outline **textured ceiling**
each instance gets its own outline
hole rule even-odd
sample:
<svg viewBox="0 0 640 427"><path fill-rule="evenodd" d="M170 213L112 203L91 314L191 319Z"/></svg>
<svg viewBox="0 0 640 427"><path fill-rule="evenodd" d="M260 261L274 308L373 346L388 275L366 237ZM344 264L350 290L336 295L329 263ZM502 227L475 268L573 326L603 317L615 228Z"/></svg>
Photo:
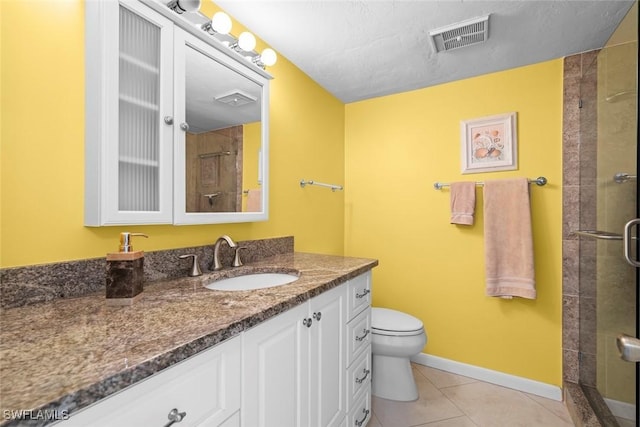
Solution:
<svg viewBox="0 0 640 427"><path fill-rule="evenodd" d="M418 1L360 0L215 0L217 4L340 100L346 103L425 87L540 62L603 47L634 1L615 0L579 1L542 1L520 0L500 1L466 0ZM490 13L488 40L484 43L436 54L428 33L435 29Z"/></svg>

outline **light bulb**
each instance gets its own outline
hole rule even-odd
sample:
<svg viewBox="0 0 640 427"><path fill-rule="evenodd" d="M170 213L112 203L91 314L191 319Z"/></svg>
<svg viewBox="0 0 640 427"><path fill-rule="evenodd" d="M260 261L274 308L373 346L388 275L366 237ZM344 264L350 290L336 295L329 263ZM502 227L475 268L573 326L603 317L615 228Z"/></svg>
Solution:
<svg viewBox="0 0 640 427"><path fill-rule="evenodd" d="M250 51L254 49L256 44L256 40L254 36L249 32L243 32L239 35L238 42L238 47L244 51Z"/></svg>
<svg viewBox="0 0 640 427"><path fill-rule="evenodd" d="M275 64L277 60L277 56L276 52L272 49L271 48L267 48L262 51L260 58L261 62L266 66L271 66Z"/></svg>
<svg viewBox="0 0 640 427"><path fill-rule="evenodd" d="M179 3L181 8L182 8L187 12L195 12L199 10L201 4L201 0L188 0L184 1L180 1Z"/></svg>
<svg viewBox="0 0 640 427"><path fill-rule="evenodd" d="M201 0L173 0L166 5L173 10L179 14L186 12L195 12L199 10L201 4Z"/></svg>
<svg viewBox="0 0 640 427"><path fill-rule="evenodd" d="M216 33L223 34L228 34L232 27L232 22L229 16L225 13L220 11L221 12L216 12L213 16L211 20L211 27Z"/></svg>

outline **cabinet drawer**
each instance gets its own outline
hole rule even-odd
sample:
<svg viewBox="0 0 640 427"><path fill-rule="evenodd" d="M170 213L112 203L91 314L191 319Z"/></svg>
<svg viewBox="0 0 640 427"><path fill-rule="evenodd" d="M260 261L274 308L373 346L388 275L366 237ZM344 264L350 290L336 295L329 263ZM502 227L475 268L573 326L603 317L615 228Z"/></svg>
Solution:
<svg viewBox="0 0 640 427"><path fill-rule="evenodd" d="M199 425L216 426L226 422L230 426L234 425L234 412L238 412L240 407L240 376L241 342L240 337L236 337L192 357L164 370L105 399L63 421L59 426L119 426L123 427L152 426L165 426L169 421L168 414L174 408L181 412L187 412L184 418L178 425L182 427Z"/></svg>
<svg viewBox="0 0 640 427"><path fill-rule="evenodd" d="M369 390L368 390L360 396L357 400L355 404L348 414L347 427L359 427L366 426L369 421L371 417L371 395Z"/></svg>
<svg viewBox="0 0 640 427"><path fill-rule="evenodd" d="M349 367L347 371L347 411L349 411L353 408L356 398L362 390L370 391L371 379L371 346L368 347Z"/></svg>
<svg viewBox="0 0 640 427"><path fill-rule="evenodd" d="M352 319L364 309L371 305L371 273L370 271L348 281L349 290L348 313L348 319Z"/></svg>
<svg viewBox="0 0 640 427"><path fill-rule="evenodd" d="M347 324L347 366L350 366L351 364L365 348L369 348L371 341L371 309L367 308L354 319Z"/></svg>

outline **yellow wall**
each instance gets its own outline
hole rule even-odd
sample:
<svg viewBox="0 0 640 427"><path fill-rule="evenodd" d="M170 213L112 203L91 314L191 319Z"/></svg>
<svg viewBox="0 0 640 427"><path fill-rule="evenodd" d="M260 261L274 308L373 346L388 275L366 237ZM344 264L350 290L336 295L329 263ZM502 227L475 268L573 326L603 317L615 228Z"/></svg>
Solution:
<svg viewBox="0 0 640 427"><path fill-rule="evenodd" d="M553 384L561 383L561 130L562 64L559 60L344 106L282 56L271 71L271 104L270 219L262 223L197 226L150 226L87 228L83 226L84 156L84 8L81 0L0 0L1 82L0 268L103 256L116 248L118 233L125 230L147 232L151 239L139 241L136 248L147 251L207 244L223 233L239 240L294 235L297 251L343 254L370 257L381 260L374 272L374 304L406 310L424 320L429 336L427 353ZM483 274L482 212L478 213L475 227L452 226L448 222L449 192L432 190L433 182L513 176L546 176L551 184L532 190L538 299L506 301L484 297ZM511 173L459 175L459 120L517 110L520 170ZM343 193L315 187L299 188L302 178L346 185ZM206 1L205 12L210 17L216 8Z"/></svg>
<svg viewBox="0 0 640 427"><path fill-rule="evenodd" d="M561 385L561 288L562 76L562 60L557 60L395 95L346 105L345 255L376 256L380 265L374 270L373 305L390 307L408 312L423 320L428 334L426 353L552 384ZM549 179L547 187L531 187L537 288L537 300L489 298L484 295L484 267L482 193L478 190L476 224L470 227L449 224L449 190L435 191L432 185L436 181L480 180L518 176L536 177L542 175ZM460 120L517 111L519 163L518 171L464 175L460 174Z"/></svg>
<svg viewBox="0 0 640 427"><path fill-rule="evenodd" d="M344 106L283 57L269 71L274 77L271 83L271 117L270 121L271 169L270 217L267 222L228 225L186 226L140 226L89 228L83 226L84 169L84 3L80 0L0 0L2 11L0 18L1 62L1 151L0 268L103 256L117 248L120 231L138 231L147 233L151 238L139 240L135 248L148 251L208 244L221 234L228 234L239 240L295 235L296 250L322 253L343 254L344 194L315 188L300 189L300 178L342 183L344 179ZM216 6L206 1L204 12L211 17ZM235 23L233 33L241 31ZM266 47L259 41L258 49Z"/></svg>

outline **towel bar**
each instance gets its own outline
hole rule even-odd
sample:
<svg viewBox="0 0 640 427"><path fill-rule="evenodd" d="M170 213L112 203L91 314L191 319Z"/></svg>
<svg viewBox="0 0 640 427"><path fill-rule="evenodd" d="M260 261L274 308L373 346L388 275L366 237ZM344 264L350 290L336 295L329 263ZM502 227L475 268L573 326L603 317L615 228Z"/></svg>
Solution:
<svg viewBox="0 0 640 427"><path fill-rule="evenodd" d="M315 185L329 188L334 192L337 190L343 190L343 186L330 184L327 184L311 180L305 181L303 178L300 182L300 186L303 188L307 185Z"/></svg>
<svg viewBox="0 0 640 427"><path fill-rule="evenodd" d="M528 180L529 184L534 183L539 186L543 186L547 184L548 181L547 181L546 177L542 177L542 176L535 179L530 179ZM445 187L449 187L451 183L443 183L438 182L434 183L434 189L439 190ZM483 183L482 181L474 183L478 186L484 186L484 182Z"/></svg>

